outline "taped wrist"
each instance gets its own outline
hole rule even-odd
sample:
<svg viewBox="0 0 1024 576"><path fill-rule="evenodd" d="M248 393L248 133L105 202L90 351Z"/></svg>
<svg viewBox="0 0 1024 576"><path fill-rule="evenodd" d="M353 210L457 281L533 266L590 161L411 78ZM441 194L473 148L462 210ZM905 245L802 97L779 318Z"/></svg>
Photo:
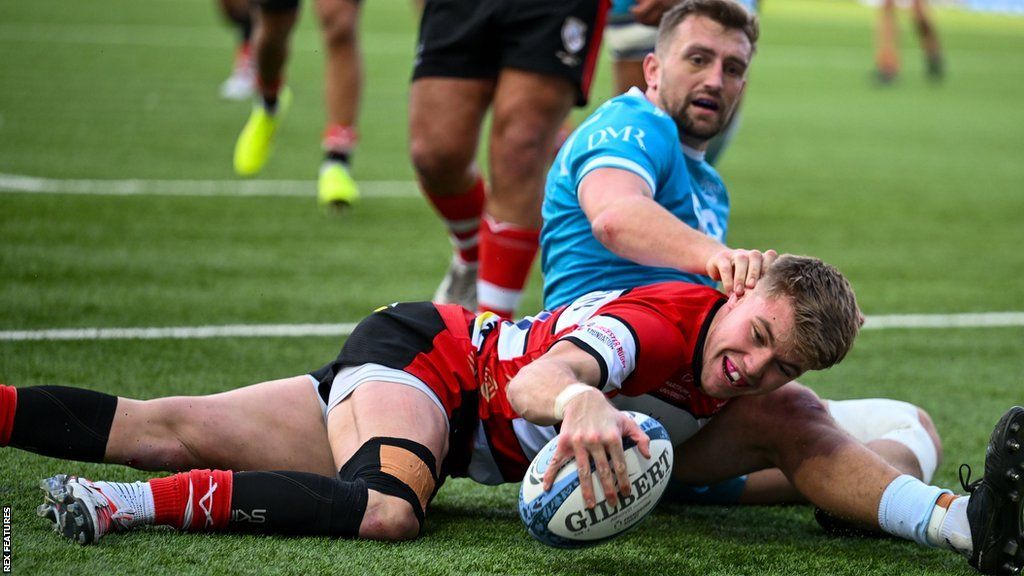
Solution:
<svg viewBox="0 0 1024 576"><path fill-rule="evenodd" d="M434 493L437 482L435 457L427 447L414 441L401 438L375 437L365 442L339 471L339 477L344 481L362 480L366 483L366 487L383 494L397 497L409 502L421 528L425 515L425 509Z"/></svg>

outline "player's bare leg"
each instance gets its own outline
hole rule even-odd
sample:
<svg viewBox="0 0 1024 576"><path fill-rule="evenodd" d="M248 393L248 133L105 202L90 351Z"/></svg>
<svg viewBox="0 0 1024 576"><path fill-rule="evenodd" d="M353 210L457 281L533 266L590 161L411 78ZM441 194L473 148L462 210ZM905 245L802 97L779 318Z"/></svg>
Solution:
<svg viewBox="0 0 1024 576"><path fill-rule="evenodd" d="M204 396L181 396L142 400L119 397L86 389L51 386L16 388L0 385L0 445L10 445L47 456L82 461L120 464L147 470L173 471L207 467L242 469L292 469L331 475L336 471L329 448L321 406L311 379L305 375L257 384L222 393Z"/></svg>
<svg viewBox="0 0 1024 576"><path fill-rule="evenodd" d="M500 73L493 105L493 122L490 137L490 164L491 188L485 208L486 221L482 230L480 275L477 284L480 309L508 317L513 314L518 305L536 253L540 226L544 184L550 160L553 155L558 131L573 105L576 95L574 86L565 79L507 68Z"/></svg>
<svg viewBox="0 0 1024 576"><path fill-rule="evenodd" d="M494 95L494 80L427 77L414 80L410 93L410 151L413 165L422 191L439 215L448 230L454 253L449 270L434 296L434 302L459 304L474 310L477 304L476 284L480 225L485 195L485 186L475 160L483 119Z"/></svg>
<svg viewBox="0 0 1024 576"><path fill-rule="evenodd" d="M282 469L333 475L336 471L327 442L327 433L316 391L307 375L253 385L213 395L194 397L180 396L141 401L120 397L103 462L121 464L147 470L186 470L196 468L247 470Z"/></svg>
<svg viewBox="0 0 1024 576"><path fill-rule="evenodd" d="M876 54L876 69L877 79L884 84L892 82L899 73L900 65L899 49L898 44L899 30L895 0L883 0L880 10L876 34L877 49Z"/></svg>
<svg viewBox="0 0 1024 576"><path fill-rule="evenodd" d="M926 57L926 68L928 76L934 80L940 80L944 74L943 59L936 29L928 12L927 0L912 0L912 12L916 30Z"/></svg>
<svg viewBox="0 0 1024 576"><path fill-rule="evenodd" d="M942 449L940 437L929 415L922 409L916 407L915 422L905 420L886 425L879 433L859 430L854 436L901 473L910 475L929 483L935 470L942 457ZM742 504L773 504L806 502L806 498L798 491L779 469L770 469L755 472L748 475L738 502ZM858 405L877 410L890 410L889 418L905 418L904 414L894 413L901 403L880 399L874 400L839 402L839 406ZM835 401L823 400L830 409Z"/></svg>
<svg viewBox="0 0 1024 576"><path fill-rule="evenodd" d="M866 526L877 526L879 501L885 488L901 473L838 427L822 403L812 391L792 382L765 396L741 398L732 402L695 436L680 447L680 457L693 464L677 471L676 476L687 484L708 484L728 479L753 470L779 468L810 501L834 514ZM722 453L728 453L731 458L721 458Z"/></svg>
<svg viewBox="0 0 1024 576"><path fill-rule="evenodd" d="M328 414L328 433L336 467L343 468L360 448L373 438L398 438L411 441L430 449L438 468L447 453L448 427L445 415L425 393L405 385L386 382L368 382L363 384ZM410 503L401 498L371 489L359 532L361 538L388 540L402 540L414 538L419 534L420 523ZM398 460L393 465L407 465L411 470L423 466L423 462L406 453L394 457ZM415 486L421 497L421 504L424 509L433 490L432 481L430 486ZM436 479L440 469L436 468L431 472ZM381 460L385 458L384 451L387 447L381 447ZM427 482L429 478L419 477L417 482Z"/></svg>
<svg viewBox="0 0 1024 576"><path fill-rule="evenodd" d="M298 10L274 10L258 9L256 24L253 34L253 44L260 94L265 99L275 98L283 80L285 64L289 55L290 38L298 16Z"/></svg>
<svg viewBox="0 0 1024 576"><path fill-rule="evenodd" d="M360 0L317 0L316 7L326 52L324 91L327 116L322 145L325 153L325 158L321 167L318 188L318 198L321 205L337 207L350 204L358 200L358 189L349 172L355 147L358 141L357 122L363 84L363 62L358 39L358 28L360 13Z"/></svg>

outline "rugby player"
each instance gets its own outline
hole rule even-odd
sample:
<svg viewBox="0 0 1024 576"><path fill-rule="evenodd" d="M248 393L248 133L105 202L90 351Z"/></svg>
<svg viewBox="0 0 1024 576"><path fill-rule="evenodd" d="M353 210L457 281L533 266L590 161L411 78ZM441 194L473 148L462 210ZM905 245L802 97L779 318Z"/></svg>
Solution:
<svg viewBox="0 0 1024 576"><path fill-rule="evenodd" d="M726 291L741 292L756 283L764 266L776 256L773 251L731 250L724 244L730 204L724 184L704 156L710 141L720 134L740 100L759 31L756 19L737 3L724 0L688 0L669 12L662 23L655 53L644 56L646 92L635 88L601 107L566 141L549 174L544 205L544 226L541 238L546 307L558 307L594 288L613 289L672 279L711 285L720 278ZM929 482L942 456L938 432L925 411L903 402L879 399L862 401L822 402L841 426L904 472ZM676 488L671 494L681 500L721 503L777 503L803 500L800 494L778 470L766 470L694 492ZM687 438L701 423L693 414L667 409L660 398L617 399L618 407L656 415L675 437ZM823 406L809 389L800 389L818 410Z"/></svg>
<svg viewBox="0 0 1024 576"><path fill-rule="evenodd" d="M410 154L421 189L447 227L455 251L448 271L434 297L435 302L460 304L510 317L519 303L536 254L544 176L555 147L555 135L573 105L585 105L599 51L607 0L526 1L427 0L424 5L410 96ZM490 108L493 116L489 138L490 187L486 186L475 161L484 116Z"/></svg>
<svg viewBox="0 0 1024 576"><path fill-rule="evenodd" d="M822 410L793 419L800 396L778 394L793 377L840 362L851 347L862 319L851 287L838 271L814 258L783 256L774 262L754 289L727 297L713 289L684 282L667 282L634 289L593 293L564 308L515 323L452 305L398 304L380 309L358 325L336 360L307 375L267 382L213 396L130 400L88 390L50 386L0 389L0 443L55 457L126 464L147 469L192 470L147 482L117 483L60 475L42 481L45 501L39 510L61 534L85 545L113 532L156 523L190 531L228 530L399 540L417 537L429 502L445 476L468 476L485 483L517 481L561 421L560 441L544 480L549 488L558 468L575 456L588 506L595 505L590 459L611 507L630 492L621 440L629 436L647 454L650 440L606 397L664 391L692 412L712 419L679 459L687 477L709 479L776 464L814 501L829 511L922 543L959 550L983 573L1021 566L1024 551L1002 547L1019 535L1021 477L1013 471L1024 463L1024 408L1013 407L996 426L986 457L984 476L964 498L899 473L840 430Z"/></svg>
<svg viewBox="0 0 1024 576"><path fill-rule="evenodd" d="M325 93L327 120L322 140L325 155L319 171L318 186L318 201L321 206L336 208L354 203L360 198L357 186L350 173L352 155L358 139L356 124L362 88L362 60L357 37L361 0L316 0L316 5L323 42L326 48ZM256 63L257 97L249 117L236 142L234 152L234 170L241 176L254 176L262 170L270 156L276 131L290 104L291 92L284 84L284 70L288 55L291 34L297 20L299 0L252 0L258 15L253 41Z"/></svg>

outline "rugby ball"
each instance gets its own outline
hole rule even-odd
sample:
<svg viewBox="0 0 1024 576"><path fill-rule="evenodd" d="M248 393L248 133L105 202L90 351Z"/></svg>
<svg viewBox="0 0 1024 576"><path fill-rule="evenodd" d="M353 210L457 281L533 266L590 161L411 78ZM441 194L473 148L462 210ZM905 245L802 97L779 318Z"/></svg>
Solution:
<svg viewBox="0 0 1024 576"><path fill-rule="evenodd" d="M543 492L542 480L557 446L558 437L551 439L534 458L522 482L519 498L519 514L529 533L542 543L559 548L582 548L602 543L623 533L636 525L654 509L663 494L671 476L673 460L673 447L667 431L657 420L637 412L626 412L650 438L651 459L642 456L634 441L623 437L625 458L631 487L631 496L624 498L620 495L618 505L613 507L608 504L595 472L592 476L596 504L591 510L585 507L575 459L568 461L558 473L550 491Z"/></svg>

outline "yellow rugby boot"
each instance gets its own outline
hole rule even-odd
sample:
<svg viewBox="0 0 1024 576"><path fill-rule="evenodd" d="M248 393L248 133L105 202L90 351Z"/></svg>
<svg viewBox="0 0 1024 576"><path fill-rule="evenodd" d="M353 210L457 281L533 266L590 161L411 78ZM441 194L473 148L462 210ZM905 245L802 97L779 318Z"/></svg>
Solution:
<svg viewBox="0 0 1024 576"><path fill-rule="evenodd" d="M329 209L339 209L356 203L359 198L358 186L344 163L328 160L321 165L318 182L318 202L320 206Z"/></svg>
<svg viewBox="0 0 1024 576"><path fill-rule="evenodd" d="M252 176L261 171L268 159L273 146L273 140L278 127L290 106L291 98L291 91L286 86L279 94L275 113L270 113L261 101L255 102L252 111L236 142L234 153L234 168L236 173L241 176Z"/></svg>

